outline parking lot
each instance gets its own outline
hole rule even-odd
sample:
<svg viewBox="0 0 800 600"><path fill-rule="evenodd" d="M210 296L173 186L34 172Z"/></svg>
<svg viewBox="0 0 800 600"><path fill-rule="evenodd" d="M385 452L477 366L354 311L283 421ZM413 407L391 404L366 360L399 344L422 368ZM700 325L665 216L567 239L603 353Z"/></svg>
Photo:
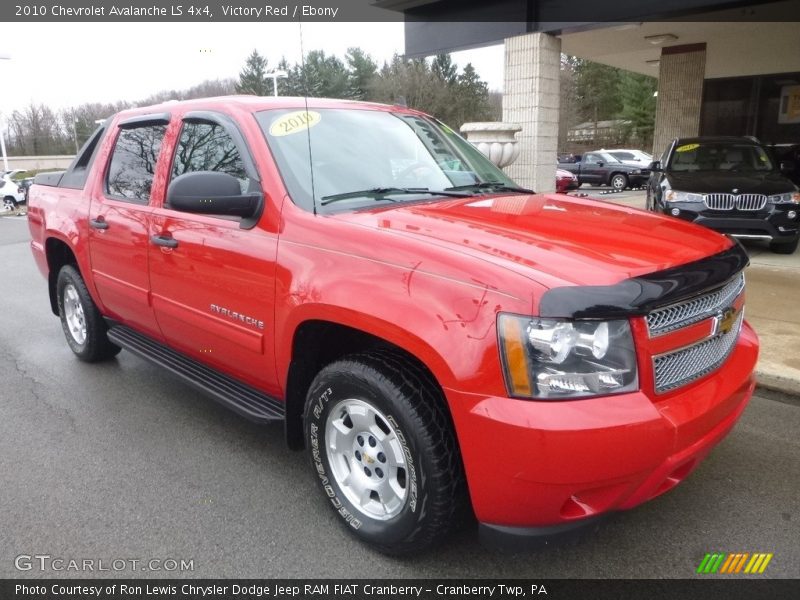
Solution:
<svg viewBox="0 0 800 600"><path fill-rule="evenodd" d="M64 341L59 321L50 313L46 284L30 257L26 220L18 217L0 217L0 240L3 307L0 334L0 525L0 577L82 576L75 572L17 571L13 559L22 553L81 559L192 559L194 571L167 575L201 577L648 577L692 577L706 551L775 553L764 577L800 577L800 500L796 491L800 473L800 405L787 396L760 391L733 432L687 481L671 492L633 511L615 516L583 540L558 547L511 555L488 551L479 545L474 527L468 527L426 555L400 560L378 555L346 536L320 496L303 454L286 450L280 426L257 427L198 395L163 372L126 352L107 364L89 365L77 362Z"/></svg>
<svg viewBox="0 0 800 600"><path fill-rule="evenodd" d="M790 255L778 255L769 251L767 242L761 241L747 240L745 244L748 250L753 265L800 269L800 251ZM599 199L644 210L646 194L644 190L626 190L622 192L616 193L607 186L592 187L593 186L584 185L570 195L583 194Z"/></svg>

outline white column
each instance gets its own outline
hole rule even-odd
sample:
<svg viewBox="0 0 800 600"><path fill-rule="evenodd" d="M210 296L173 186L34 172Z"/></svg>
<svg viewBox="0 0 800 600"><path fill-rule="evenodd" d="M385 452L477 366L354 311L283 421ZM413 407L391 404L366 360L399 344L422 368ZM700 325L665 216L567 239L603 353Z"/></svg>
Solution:
<svg viewBox="0 0 800 600"><path fill-rule="evenodd" d="M558 141L559 92L561 40L545 33L532 33L505 39L505 77L503 103L503 122L519 123L523 128L517 136L520 148L520 157L505 170L520 185L531 188L538 192L551 192L555 190L555 174L557 161Z"/></svg>
<svg viewBox="0 0 800 600"><path fill-rule="evenodd" d="M673 138L698 136L699 132L706 58L705 44L663 48L660 60L653 154L656 160L662 155Z"/></svg>

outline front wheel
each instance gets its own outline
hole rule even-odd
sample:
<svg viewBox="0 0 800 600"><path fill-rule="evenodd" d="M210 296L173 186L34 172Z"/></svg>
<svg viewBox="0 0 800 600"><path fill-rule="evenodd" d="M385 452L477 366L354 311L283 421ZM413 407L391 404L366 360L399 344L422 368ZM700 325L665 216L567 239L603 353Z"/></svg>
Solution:
<svg viewBox="0 0 800 600"><path fill-rule="evenodd" d="M797 250L800 239L799 237L792 242L786 243L782 243L770 242L770 249L773 253L782 254L793 254Z"/></svg>
<svg viewBox="0 0 800 600"><path fill-rule="evenodd" d="M440 390L429 374L402 354L381 350L351 356L330 364L319 373L309 389L304 417L306 443L317 482L342 523L352 534L383 552L394 554L417 552L438 540L452 527L466 500L463 470L453 428Z"/></svg>
<svg viewBox="0 0 800 600"><path fill-rule="evenodd" d="M121 349L109 341L107 335L107 328L97 307L92 299L80 274L76 268L66 264L59 272L57 282L57 296L60 320L69 346L75 355L81 360L87 362L96 362L110 358L119 353Z"/></svg>
<svg viewBox="0 0 800 600"><path fill-rule="evenodd" d="M628 178L623 174L615 174L611 179L610 184L615 192L620 192L624 190L628 187Z"/></svg>

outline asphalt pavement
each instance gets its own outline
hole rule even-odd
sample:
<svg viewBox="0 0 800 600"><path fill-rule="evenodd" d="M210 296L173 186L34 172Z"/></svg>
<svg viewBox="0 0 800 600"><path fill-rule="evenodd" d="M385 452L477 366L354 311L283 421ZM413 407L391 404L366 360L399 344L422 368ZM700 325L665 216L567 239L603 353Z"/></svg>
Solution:
<svg viewBox="0 0 800 600"><path fill-rule="evenodd" d="M427 554L399 560L377 554L347 536L319 493L304 455L285 449L280 426L253 426L127 352L108 363L88 366L74 359L64 340L58 319L50 313L46 283L31 259L25 218L0 217L0 276L3 304L0 329L0 577L65 577L115 575L37 569L18 571L15 557L41 555L70 560L192 560L193 571L121 571L122 576L254 577L453 577L457 578L692 577L706 552L769 552L775 555L763 577L800 577L800 459L800 407L781 395L759 392L733 431L690 478L669 493L636 509L618 514L580 541L515 555L483 549L470 525Z"/></svg>

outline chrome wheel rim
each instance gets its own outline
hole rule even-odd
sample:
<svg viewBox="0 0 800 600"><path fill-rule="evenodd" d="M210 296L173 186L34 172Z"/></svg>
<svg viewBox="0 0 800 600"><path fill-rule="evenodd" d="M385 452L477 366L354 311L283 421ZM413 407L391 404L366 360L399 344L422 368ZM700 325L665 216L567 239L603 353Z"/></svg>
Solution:
<svg viewBox="0 0 800 600"><path fill-rule="evenodd" d="M329 414L326 423L326 439L328 459L332 475L341 491L358 512L373 519L386 520L393 518L403 510L408 497L407 460L396 429L383 413L367 402L357 399L346 399L335 405Z"/></svg>
<svg viewBox="0 0 800 600"><path fill-rule="evenodd" d="M612 183L612 187L616 190L620 191L624 189L625 185L625 181L623 177L618 176L613 178Z"/></svg>
<svg viewBox="0 0 800 600"><path fill-rule="evenodd" d="M87 335L87 331L84 310L80 298L76 289L72 284L68 284L64 289L64 298L63 303L65 320L70 334L75 342L80 345L85 343Z"/></svg>

